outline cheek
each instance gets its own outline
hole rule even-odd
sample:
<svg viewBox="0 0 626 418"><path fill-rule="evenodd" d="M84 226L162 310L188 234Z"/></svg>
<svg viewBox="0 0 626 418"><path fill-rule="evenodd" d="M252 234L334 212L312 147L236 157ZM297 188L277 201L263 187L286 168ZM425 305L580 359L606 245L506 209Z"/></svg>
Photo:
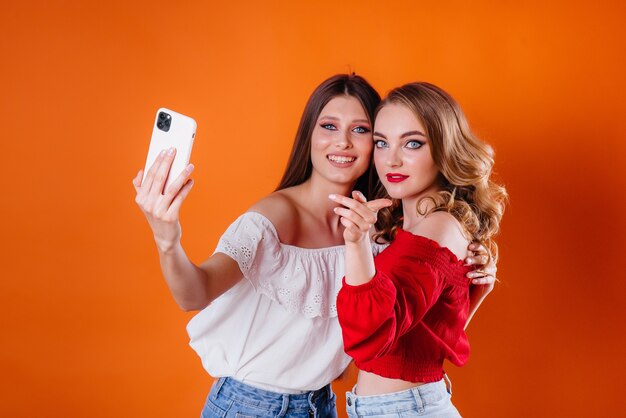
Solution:
<svg viewBox="0 0 626 418"><path fill-rule="evenodd" d="M373 159L374 165L379 175L384 166L384 157L383 153L380 149L374 148L373 153Z"/></svg>
<svg viewBox="0 0 626 418"><path fill-rule="evenodd" d="M311 139L310 151L311 155L311 161L312 161L314 165L316 165L318 160L320 160L322 155L324 152L324 147L322 142L319 137L317 139L314 135Z"/></svg>
<svg viewBox="0 0 626 418"><path fill-rule="evenodd" d="M312 150L315 149L321 149L328 145L330 138L328 134L325 130L316 127L313 132L311 138L311 146Z"/></svg>
<svg viewBox="0 0 626 418"><path fill-rule="evenodd" d="M358 142L358 147L354 148L358 148L359 156L362 156L361 157L369 162L371 158L374 147L373 142L370 140L365 139Z"/></svg>
<svg viewBox="0 0 626 418"><path fill-rule="evenodd" d="M439 171L430 154L428 153L422 153L414 157L411 162L415 170L426 183L431 183L435 180L437 176Z"/></svg>

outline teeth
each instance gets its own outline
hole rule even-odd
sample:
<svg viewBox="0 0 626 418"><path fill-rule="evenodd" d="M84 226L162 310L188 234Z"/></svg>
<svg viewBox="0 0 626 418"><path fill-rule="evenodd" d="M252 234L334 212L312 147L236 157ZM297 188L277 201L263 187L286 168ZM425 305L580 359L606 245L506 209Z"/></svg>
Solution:
<svg viewBox="0 0 626 418"><path fill-rule="evenodd" d="M352 162L357 158L353 157L348 157L340 156L330 155L329 154L328 159L334 162L341 163L347 163Z"/></svg>

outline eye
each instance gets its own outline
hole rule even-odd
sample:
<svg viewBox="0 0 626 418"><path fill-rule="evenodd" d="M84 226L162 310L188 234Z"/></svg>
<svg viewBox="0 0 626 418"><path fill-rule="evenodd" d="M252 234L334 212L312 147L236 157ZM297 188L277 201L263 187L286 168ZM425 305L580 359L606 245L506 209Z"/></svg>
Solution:
<svg viewBox="0 0 626 418"><path fill-rule="evenodd" d="M383 148L387 148L388 146L388 144L383 140L375 140L374 143L375 147L380 149Z"/></svg>
<svg viewBox="0 0 626 418"><path fill-rule="evenodd" d="M410 140L412 141L408 141L405 146L410 149L418 149L422 147L424 143L420 141L414 140Z"/></svg>
<svg viewBox="0 0 626 418"><path fill-rule="evenodd" d="M328 123L323 123L319 125L324 129L331 130L337 130L337 127L336 129L335 125Z"/></svg>
<svg viewBox="0 0 626 418"><path fill-rule="evenodd" d="M357 126L351 131L358 133L366 133L370 132L370 129L362 126Z"/></svg>

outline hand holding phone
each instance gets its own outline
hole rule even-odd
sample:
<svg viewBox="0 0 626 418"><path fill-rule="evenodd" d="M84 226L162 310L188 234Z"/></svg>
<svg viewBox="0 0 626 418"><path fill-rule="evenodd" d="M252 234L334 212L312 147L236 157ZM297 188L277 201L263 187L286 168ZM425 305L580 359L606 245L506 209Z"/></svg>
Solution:
<svg viewBox="0 0 626 418"><path fill-rule="evenodd" d="M164 253L169 251L179 243L181 235L181 227L178 221L180 207L193 186L193 181L188 178L194 167L188 164L195 133L196 125L195 120L167 109L162 108L157 111L152 137L144 172L140 171L133 181L136 192L135 201L145 215L154 235L155 242L160 251ZM167 190L168 186L173 183L172 190Z"/></svg>

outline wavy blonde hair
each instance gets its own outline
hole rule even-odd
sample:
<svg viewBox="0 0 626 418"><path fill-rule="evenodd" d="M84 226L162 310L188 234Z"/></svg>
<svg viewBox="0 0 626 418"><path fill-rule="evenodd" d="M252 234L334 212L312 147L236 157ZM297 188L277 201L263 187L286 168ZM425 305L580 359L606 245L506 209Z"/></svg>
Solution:
<svg viewBox="0 0 626 418"><path fill-rule="evenodd" d="M471 131L467 120L458 103L447 93L437 86L424 82L415 82L393 89L377 108L376 115L386 104L406 105L423 124L430 144L431 155L439 170L439 179L442 190L436 194L419 199L416 210L421 216L437 211L447 211L459 221L473 241L483 244L488 250L490 259L498 260L498 247L492 237L498 232L507 197L505 188L491 180L494 157L493 149L474 135ZM377 225L378 232L375 237L390 241L394 239L397 228L402 224L402 208L399 201L393 199L393 206L380 210ZM390 198L379 179L373 179L372 189L375 198ZM434 205L422 205L429 200Z"/></svg>

